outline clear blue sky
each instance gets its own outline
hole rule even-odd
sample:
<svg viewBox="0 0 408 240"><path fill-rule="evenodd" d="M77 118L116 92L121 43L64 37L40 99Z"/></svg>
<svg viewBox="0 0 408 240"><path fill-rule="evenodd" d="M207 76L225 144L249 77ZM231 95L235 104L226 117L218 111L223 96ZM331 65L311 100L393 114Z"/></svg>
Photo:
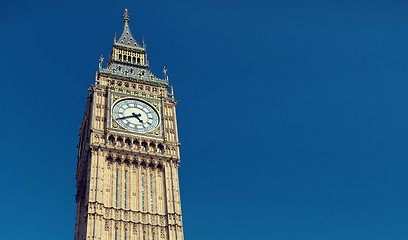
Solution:
<svg viewBox="0 0 408 240"><path fill-rule="evenodd" d="M130 28L139 42L145 37L152 71L162 77L161 68L166 67L177 98L182 101L177 108L182 160L180 174L182 202L186 240L230 239L323 240L408 240L408 1L274 1L106 1L97 1L3 1L0 5L1 55L0 59L1 81L1 172L0 176L2 216L0 220L1 239L73 240L75 215L75 181L76 149L88 88L93 83L100 55L108 56L112 47L114 32L120 34L123 28L122 13L126 7L131 15Z"/></svg>

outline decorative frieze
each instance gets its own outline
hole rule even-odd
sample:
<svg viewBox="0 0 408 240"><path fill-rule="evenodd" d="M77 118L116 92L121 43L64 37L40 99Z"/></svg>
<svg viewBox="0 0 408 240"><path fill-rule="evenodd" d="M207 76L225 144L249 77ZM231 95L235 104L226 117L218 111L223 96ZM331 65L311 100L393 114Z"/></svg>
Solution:
<svg viewBox="0 0 408 240"><path fill-rule="evenodd" d="M159 226L163 227L169 225L182 226L181 219L182 218L180 214L174 213L164 214L166 215L149 213L138 211L134 211L121 209L109 208L103 206L103 204L94 202L90 202L89 205L88 217L93 218L96 216L100 216L104 220L105 224L109 226L109 220L119 222L117 221L122 221L128 223L134 223L153 226ZM94 210L96 208L102 210L97 212L90 210ZM112 211L114 214L112 215Z"/></svg>

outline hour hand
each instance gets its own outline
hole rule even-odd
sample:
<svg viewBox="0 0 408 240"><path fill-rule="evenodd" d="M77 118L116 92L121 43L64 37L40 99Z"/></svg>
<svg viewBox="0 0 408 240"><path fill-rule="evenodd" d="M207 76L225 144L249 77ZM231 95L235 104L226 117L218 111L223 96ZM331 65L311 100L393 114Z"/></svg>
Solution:
<svg viewBox="0 0 408 240"><path fill-rule="evenodd" d="M132 112L132 115L138 119L140 123L143 123L143 120L140 119L141 115L140 113L138 114L136 114Z"/></svg>

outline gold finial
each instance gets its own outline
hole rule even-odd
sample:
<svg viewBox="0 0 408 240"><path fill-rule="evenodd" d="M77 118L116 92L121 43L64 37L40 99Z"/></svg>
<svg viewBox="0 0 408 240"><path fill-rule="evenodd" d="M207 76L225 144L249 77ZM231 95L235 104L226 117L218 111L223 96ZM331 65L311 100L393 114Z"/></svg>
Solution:
<svg viewBox="0 0 408 240"><path fill-rule="evenodd" d="M129 20L130 14L129 14L127 9L126 8L124 14L123 12L124 22L128 22Z"/></svg>
<svg viewBox="0 0 408 240"><path fill-rule="evenodd" d="M165 66L164 65L163 72L165 76L166 79L166 76L167 70Z"/></svg>
<svg viewBox="0 0 408 240"><path fill-rule="evenodd" d="M104 59L102 53L99 60L100 64L99 62L99 69L102 69L102 64Z"/></svg>
<svg viewBox="0 0 408 240"><path fill-rule="evenodd" d="M114 42L116 45L116 40L117 34L115 31L114 38Z"/></svg>
<svg viewBox="0 0 408 240"><path fill-rule="evenodd" d="M146 47L144 36L143 37L142 41L143 45L143 48L147 48Z"/></svg>

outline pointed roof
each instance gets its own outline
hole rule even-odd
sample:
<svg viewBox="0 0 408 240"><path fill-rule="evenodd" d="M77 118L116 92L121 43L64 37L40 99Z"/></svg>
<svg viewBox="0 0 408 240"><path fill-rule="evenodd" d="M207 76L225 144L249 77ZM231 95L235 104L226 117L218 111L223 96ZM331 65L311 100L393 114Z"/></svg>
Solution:
<svg viewBox="0 0 408 240"><path fill-rule="evenodd" d="M108 65L106 68L102 68L103 57L100 58L99 73L105 75L109 77L115 77L121 79L129 79L132 81L142 82L154 85L161 85L168 86L168 79L166 75L164 79L159 78L154 75L149 69L147 58L146 47L143 40L143 46L141 47L136 41L130 31L129 24L129 15L127 9L125 9L124 18L124 23L125 23L123 32L119 40L115 40L112 52L116 49L121 49L126 48L125 51L126 52L134 54L137 52L143 59L139 64L139 59L134 57L130 60L130 55L122 55L124 56L128 56L129 58L122 58L121 54L110 56Z"/></svg>
<svg viewBox="0 0 408 240"><path fill-rule="evenodd" d="M129 28L128 22L125 22L125 24L123 32L119 40L117 40L115 45L117 45L132 48L141 48L138 44L135 39L132 35Z"/></svg>
<svg viewBox="0 0 408 240"><path fill-rule="evenodd" d="M130 15L128 13L127 9L125 9L125 12L123 16L125 25L124 26L123 32L120 38L116 41L114 45L125 47L132 48L140 50L144 50L136 41L131 32L128 24Z"/></svg>

